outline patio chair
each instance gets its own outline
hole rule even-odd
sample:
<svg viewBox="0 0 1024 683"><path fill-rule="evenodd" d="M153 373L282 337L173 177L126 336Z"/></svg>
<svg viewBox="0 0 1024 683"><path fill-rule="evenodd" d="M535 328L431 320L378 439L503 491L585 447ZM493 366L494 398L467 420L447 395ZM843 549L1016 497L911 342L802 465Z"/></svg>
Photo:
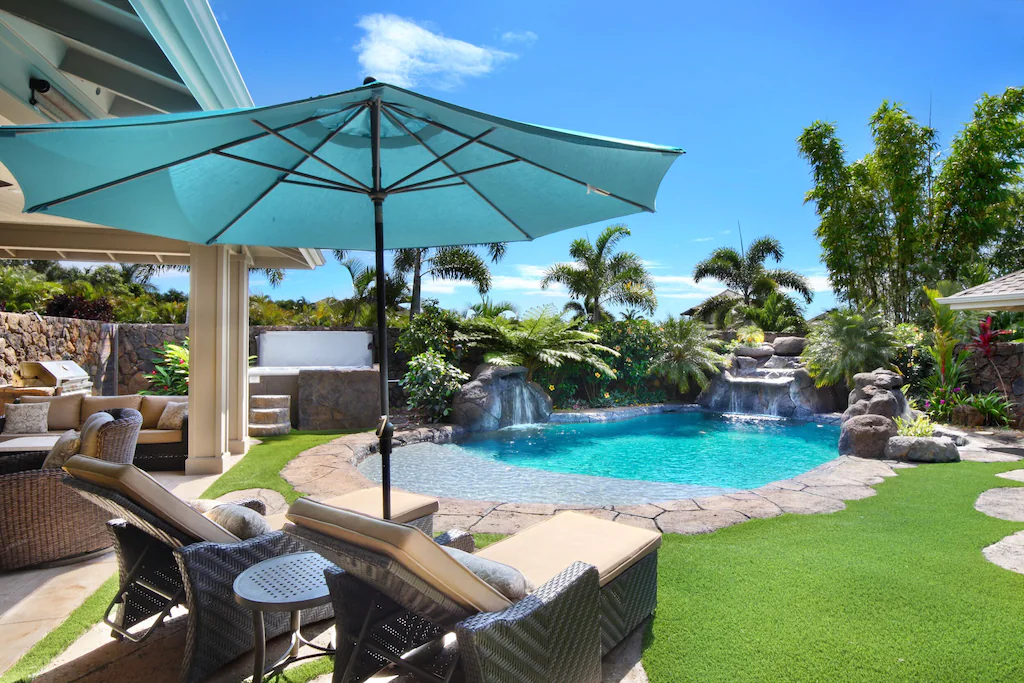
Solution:
<svg viewBox="0 0 1024 683"><path fill-rule="evenodd" d="M572 512L563 513L482 550L476 555L514 566L539 588L514 604L466 568L425 534L408 526L375 519L301 498L288 509L285 531L339 566L325 572L333 600L337 631L334 683L361 682L388 665L425 681L447 682L459 667L467 683L586 682L601 680L600 659L653 612L657 601L657 555L661 534ZM449 532L440 541L472 548L472 537L464 532ZM444 635L455 633L455 645L445 644ZM418 655L440 651L424 661Z"/></svg>
<svg viewBox="0 0 1024 683"><path fill-rule="evenodd" d="M60 469L40 469L47 452L0 455L0 571L8 571L44 564L82 560L110 548L111 540L105 525L112 515L85 500L63 485L64 472ZM97 436L97 458L107 462L131 463L142 419L138 411L113 409L109 411L116 419L100 427Z"/></svg>
<svg viewBox="0 0 1024 683"><path fill-rule="evenodd" d="M185 650L179 681L190 683L201 681L222 666L253 648L252 613L234 602L233 581L245 569L268 558L308 550L295 539L277 531L243 541L189 506L138 467L75 456L64 465L65 482L84 498L117 518L108 523L117 556L120 580L118 593L106 611L105 621L117 636L138 642L146 639L166 618L174 606L183 605L188 611ZM289 630L288 614L267 614L265 620L266 637L271 638ZM329 618L333 612L329 605L302 611L302 623L311 623ZM252 500L244 503L261 513L266 512L262 501ZM148 619L155 619L151 625L133 629Z"/></svg>

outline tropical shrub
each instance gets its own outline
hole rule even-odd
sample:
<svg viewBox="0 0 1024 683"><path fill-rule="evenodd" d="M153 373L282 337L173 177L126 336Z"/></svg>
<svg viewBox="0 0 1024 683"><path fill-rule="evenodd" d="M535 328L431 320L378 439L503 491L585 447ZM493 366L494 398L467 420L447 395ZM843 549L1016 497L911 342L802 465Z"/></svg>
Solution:
<svg viewBox="0 0 1024 683"><path fill-rule="evenodd" d="M527 380L532 382L535 372L544 367L557 368L566 363L575 362L589 366L598 377L607 374L614 379L616 373L606 362L604 355L619 357L619 352L598 343L600 338L597 333L578 329L579 320L565 321L552 305L532 309L518 322L497 318L470 319L462 324L462 329L455 334L455 340L483 350L485 362L501 366L524 366L527 370Z"/></svg>
<svg viewBox="0 0 1024 683"><path fill-rule="evenodd" d="M937 422L949 422L954 409L961 401L961 396L965 393L961 386L947 386L938 384L931 387L922 405L931 419Z"/></svg>
<svg viewBox="0 0 1024 683"><path fill-rule="evenodd" d="M189 370L189 339L185 338L181 345L166 341L155 352L155 357L153 361L154 371L143 376L150 382L150 388L138 393L150 395L166 395L179 396L188 394Z"/></svg>
<svg viewBox="0 0 1024 683"><path fill-rule="evenodd" d="M847 307L830 310L823 319L812 326L808 338L808 343L802 355L808 370L819 388L843 381L849 386L853 386L853 376L860 372L870 371L880 367L889 367L893 349L893 335L887 323L873 311L859 313Z"/></svg>
<svg viewBox="0 0 1024 683"><path fill-rule="evenodd" d="M113 306L109 299L102 297L91 300L86 299L80 296L74 296L66 294L57 294L47 303L46 312L48 316L85 319L110 322L115 319Z"/></svg>
<svg viewBox="0 0 1024 683"><path fill-rule="evenodd" d="M962 396L960 402L975 408L985 417L986 424L990 425L1005 426L1009 424L1013 415L1013 404L999 392L991 392L987 394L967 394Z"/></svg>
<svg viewBox="0 0 1024 683"><path fill-rule="evenodd" d="M0 310L12 312L21 312L35 310L41 310L50 299L63 291L61 285L49 281L42 275L22 267L12 266L10 267L0 267Z"/></svg>
<svg viewBox="0 0 1024 683"><path fill-rule="evenodd" d="M396 349L411 356L416 356L431 350L436 351L449 360L454 357L455 344L452 337L459 322L450 311L439 307L436 301L428 300L424 304L420 313L414 316L400 334L396 343Z"/></svg>
<svg viewBox="0 0 1024 683"><path fill-rule="evenodd" d="M902 436L921 437L930 437L934 435L934 425L930 419L925 415L920 415L912 420L899 417L894 418L897 427L898 435Z"/></svg>
<svg viewBox="0 0 1024 683"><path fill-rule="evenodd" d="M1003 397L1008 399L1004 382L997 366L993 359L996 351L996 345L1002 337L1012 336L1012 331L1001 329L993 329L993 318L989 316L979 322L978 329L972 332L970 339L966 346L968 350L978 352L989 361L999 380L999 386L1003 393Z"/></svg>
<svg viewBox="0 0 1024 683"><path fill-rule="evenodd" d="M891 362L904 377L904 393L908 395L908 399L921 395L923 388L923 380L934 372L934 362L924 343L926 336L919 326L909 323L900 323L893 328L894 345L892 353Z"/></svg>
<svg viewBox="0 0 1024 683"><path fill-rule="evenodd" d="M744 318L763 330L789 334L804 334L806 326L806 322L803 316L803 308L795 298L784 292L777 290L772 290L765 296L749 304L737 304L735 310Z"/></svg>
<svg viewBox="0 0 1024 683"><path fill-rule="evenodd" d="M651 371L677 386L681 392L688 392L693 381L701 390L709 384L708 376L716 372L725 359L711 348L708 332L702 321L696 318L674 318L670 316L663 325L665 349L654 361Z"/></svg>
<svg viewBox="0 0 1024 683"><path fill-rule="evenodd" d="M734 340L738 345L751 346L756 346L762 344L765 339L764 331L756 325L746 325L738 329Z"/></svg>
<svg viewBox="0 0 1024 683"><path fill-rule="evenodd" d="M428 350L412 358L409 362L408 371L399 383L408 393L407 404L409 408L422 410L431 422L441 421L450 414L452 401L464 382L469 379L469 375L447 361L443 354L434 350Z"/></svg>

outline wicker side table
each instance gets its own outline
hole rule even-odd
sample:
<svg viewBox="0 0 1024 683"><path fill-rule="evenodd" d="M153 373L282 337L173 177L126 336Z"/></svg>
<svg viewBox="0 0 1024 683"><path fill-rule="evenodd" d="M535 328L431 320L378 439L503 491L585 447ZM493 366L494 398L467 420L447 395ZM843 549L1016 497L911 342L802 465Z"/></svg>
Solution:
<svg viewBox="0 0 1024 683"><path fill-rule="evenodd" d="M303 552L272 558L256 564L239 574L233 586L237 603L252 610L254 643L253 682L259 683L267 673L280 670L292 662L313 657L334 654L334 649L316 645L301 636L301 610L328 604L331 600L324 576L324 569L334 567L331 563L314 552ZM263 612L291 612L291 645L281 659L269 667L265 666L266 647ZM303 644L320 651L309 655L299 656L299 650Z"/></svg>

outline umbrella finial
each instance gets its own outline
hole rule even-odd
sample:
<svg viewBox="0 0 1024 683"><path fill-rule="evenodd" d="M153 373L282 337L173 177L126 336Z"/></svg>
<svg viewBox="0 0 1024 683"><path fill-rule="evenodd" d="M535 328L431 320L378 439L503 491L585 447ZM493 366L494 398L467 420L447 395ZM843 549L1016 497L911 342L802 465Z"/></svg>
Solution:
<svg viewBox="0 0 1024 683"><path fill-rule="evenodd" d="M367 85L373 83L377 81L377 79L371 76L366 76L363 81L363 85Z"/></svg>

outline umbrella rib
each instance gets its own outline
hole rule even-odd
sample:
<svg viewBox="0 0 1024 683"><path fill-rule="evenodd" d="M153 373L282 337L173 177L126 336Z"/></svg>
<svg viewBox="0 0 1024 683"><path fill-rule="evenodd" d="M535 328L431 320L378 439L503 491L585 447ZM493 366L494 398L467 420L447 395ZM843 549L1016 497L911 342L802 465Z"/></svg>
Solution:
<svg viewBox="0 0 1024 683"><path fill-rule="evenodd" d="M463 186L468 184L463 181L443 184L438 185L420 186L411 186L394 191L390 194L395 194L428 190L439 189L450 187Z"/></svg>
<svg viewBox="0 0 1024 683"><path fill-rule="evenodd" d="M100 191L186 163L216 152L266 137L269 133L259 133L242 139L223 144L153 168L143 171L81 191L25 209L24 213L32 213L40 211L54 205L59 204ZM312 116L297 122L282 126L279 130L285 130L300 126L333 115L339 112L331 112L326 114Z"/></svg>
<svg viewBox="0 0 1024 683"><path fill-rule="evenodd" d="M467 140L453 149L439 156L435 155L435 159L431 161L384 188L384 193L396 188L404 182L451 156L493 132L496 128L492 127L481 134Z"/></svg>
<svg viewBox="0 0 1024 683"><path fill-rule="evenodd" d="M389 192L394 193L399 193L421 189L432 189L429 187L420 187L427 185L488 170L520 162L516 158L503 161L469 170L415 183L394 189ZM444 185L446 187L451 185Z"/></svg>
<svg viewBox="0 0 1024 683"><path fill-rule="evenodd" d="M288 179L286 178L281 180L282 183L299 185L324 189L355 193L366 195L367 193L360 189L349 186L337 184L322 184Z"/></svg>
<svg viewBox="0 0 1024 683"><path fill-rule="evenodd" d="M594 186L586 182L521 156L485 141L481 141L477 143L492 150L506 155L530 165L585 187L598 190L598 194L606 195L647 212L654 213L654 209L616 194ZM440 123L411 113L401 109L401 105L389 102L385 104L385 108L392 109L403 115L436 127L464 138L468 138L466 134Z"/></svg>
<svg viewBox="0 0 1024 683"><path fill-rule="evenodd" d="M352 185L347 184L298 171L256 160L243 157L220 151L216 151L215 154L230 159L282 172L289 175L293 175L323 182L329 184L334 189L341 189L353 192L364 193L363 190Z"/></svg>
<svg viewBox="0 0 1024 683"><path fill-rule="evenodd" d="M297 149L311 159L315 160L361 187L364 191L369 192L370 187L318 156L314 153L307 150L293 141L280 134L256 119L250 119L253 123L273 135L287 144Z"/></svg>
<svg viewBox="0 0 1024 683"><path fill-rule="evenodd" d="M529 240L535 239L522 228L503 211L498 207L477 188L467 180L454 168L446 161L440 162L462 180L464 184L468 187L524 236ZM429 152L435 156L439 156L430 146L415 133L412 131L385 106L381 106L381 110L390 120L401 128ZM466 135L460 133L460 136L466 138ZM481 142L477 144L487 144Z"/></svg>

